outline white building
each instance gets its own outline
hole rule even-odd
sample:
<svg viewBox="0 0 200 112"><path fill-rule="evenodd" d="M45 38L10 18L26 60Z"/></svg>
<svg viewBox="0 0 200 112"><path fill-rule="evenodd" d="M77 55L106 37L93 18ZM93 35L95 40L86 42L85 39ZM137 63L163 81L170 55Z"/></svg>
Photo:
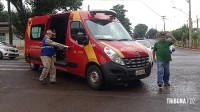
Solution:
<svg viewBox="0 0 200 112"><path fill-rule="evenodd" d="M0 41L4 41L9 43L9 26L8 22L0 22ZM16 31L14 27L12 27L13 31L13 44L17 46L18 47L23 47L24 45L24 40L22 40L16 37L15 31Z"/></svg>

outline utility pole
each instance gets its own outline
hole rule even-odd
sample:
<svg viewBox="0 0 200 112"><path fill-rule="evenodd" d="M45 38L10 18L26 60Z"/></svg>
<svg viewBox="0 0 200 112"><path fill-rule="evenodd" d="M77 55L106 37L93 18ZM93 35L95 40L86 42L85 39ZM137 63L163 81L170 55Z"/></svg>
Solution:
<svg viewBox="0 0 200 112"><path fill-rule="evenodd" d="M198 23L199 19L197 15L196 18L197 16L197 31L199 31L199 21Z"/></svg>
<svg viewBox="0 0 200 112"><path fill-rule="evenodd" d="M7 0L8 8L8 15L9 29L9 44L13 45L13 38L12 29L11 16L10 4L10 0Z"/></svg>
<svg viewBox="0 0 200 112"><path fill-rule="evenodd" d="M166 16L161 16L163 20L164 24L164 32L165 30L165 22Z"/></svg>
<svg viewBox="0 0 200 112"><path fill-rule="evenodd" d="M189 4L189 43L188 47L190 47L191 44L192 46L192 24L191 11L191 0L187 0Z"/></svg>
<svg viewBox="0 0 200 112"><path fill-rule="evenodd" d="M90 11L90 5L88 5L88 11Z"/></svg>

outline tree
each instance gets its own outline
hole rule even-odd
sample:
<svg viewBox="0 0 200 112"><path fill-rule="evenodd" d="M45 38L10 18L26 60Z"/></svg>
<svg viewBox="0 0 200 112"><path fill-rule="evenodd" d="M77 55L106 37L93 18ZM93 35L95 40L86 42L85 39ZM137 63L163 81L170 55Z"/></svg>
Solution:
<svg viewBox="0 0 200 112"><path fill-rule="evenodd" d="M24 0L10 0L10 1L14 6L16 9L16 11L12 11L11 17L12 23L12 24L16 29L16 33L18 38L22 39L24 38L25 28L26 30L26 25L27 21L31 14L31 10L28 7L28 5L26 1L24 5Z"/></svg>
<svg viewBox="0 0 200 112"><path fill-rule="evenodd" d="M147 32L146 37L149 39L155 39L156 38L156 34L159 32L155 29L152 28Z"/></svg>
<svg viewBox="0 0 200 112"><path fill-rule="evenodd" d="M182 27L177 29L173 31L172 30L172 34L174 35L174 38L175 36L178 41L182 39L182 38L189 39L189 31L188 33L189 30L185 24L183 27L182 25Z"/></svg>
<svg viewBox="0 0 200 112"><path fill-rule="evenodd" d="M37 15L37 16L40 15L44 15L50 13L55 13L57 9L58 10L63 11L76 10L82 5L82 1L84 0L28 0L31 1L27 3L32 7L33 14L34 16ZM42 6L42 10L41 8Z"/></svg>
<svg viewBox="0 0 200 112"><path fill-rule="evenodd" d="M114 10L117 14L117 17L118 19L129 33L131 34L132 33L130 25L131 25L130 21L125 15L125 13L128 11L124 9L124 5L117 4L119 5L113 6L114 7L110 10Z"/></svg>
<svg viewBox="0 0 200 112"><path fill-rule="evenodd" d="M197 44L199 36L199 33L197 32L193 32L192 34L193 44L196 48L198 45Z"/></svg>
<svg viewBox="0 0 200 112"><path fill-rule="evenodd" d="M7 11L4 11L4 7L5 8L3 4L0 2L0 22L7 22L8 20L8 15Z"/></svg>
<svg viewBox="0 0 200 112"><path fill-rule="evenodd" d="M56 10L64 10L62 11L70 10L74 9L75 10L79 8L82 4L82 0L10 0L12 4L13 4L16 9L16 12L13 12L12 17L12 22L15 27L17 31L18 37L22 39L24 38L24 36L26 25L28 18L32 17L33 16L40 15L44 15L50 13L56 13Z"/></svg>
<svg viewBox="0 0 200 112"><path fill-rule="evenodd" d="M2 12L4 8L4 6L0 1L0 12Z"/></svg>
<svg viewBox="0 0 200 112"><path fill-rule="evenodd" d="M7 11L4 11L0 12L0 22L8 22L8 12Z"/></svg>
<svg viewBox="0 0 200 112"><path fill-rule="evenodd" d="M186 40L189 39L189 30L187 26L186 25L182 26L182 27L172 31L173 36L177 38L176 39L179 41L182 41L183 42L183 46L187 45L186 44Z"/></svg>
<svg viewBox="0 0 200 112"><path fill-rule="evenodd" d="M147 33L148 26L147 26L144 24L137 24L134 29L134 37L137 38L144 38L146 31Z"/></svg>

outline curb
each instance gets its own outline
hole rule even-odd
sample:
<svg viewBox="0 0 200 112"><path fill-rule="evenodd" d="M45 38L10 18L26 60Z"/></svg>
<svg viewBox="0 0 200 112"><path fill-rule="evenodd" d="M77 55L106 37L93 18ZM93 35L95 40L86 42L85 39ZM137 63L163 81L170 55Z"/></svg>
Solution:
<svg viewBox="0 0 200 112"><path fill-rule="evenodd" d="M175 46L175 47L183 49L191 50L196 51L200 51L200 49L196 48L188 48L179 46Z"/></svg>

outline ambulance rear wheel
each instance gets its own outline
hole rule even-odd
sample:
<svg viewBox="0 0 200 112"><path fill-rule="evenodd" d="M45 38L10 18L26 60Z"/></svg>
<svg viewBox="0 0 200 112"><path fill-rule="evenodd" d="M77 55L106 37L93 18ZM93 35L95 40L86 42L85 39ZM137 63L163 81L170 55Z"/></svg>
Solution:
<svg viewBox="0 0 200 112"><path fill-rule="evenodd" d="M94 65L93 65L89 67L87 71L87 81L90 87L97 90L102 88L104 83L103 79L103 75L101 71L98 66Z"/></svg>
<svg viewBox="0 0 200 112"><path fill-rule="evenodd" d="M27 62L29 62L29 57L26 53L24 55L26 63Z"/></svg>
<svg viewBox="0 0 200 112"><path fill-rule="evenodd" d="M32 63L33 62L29 62L31 70L37 71L38 70L39 70L40 65Z"/></svg>

